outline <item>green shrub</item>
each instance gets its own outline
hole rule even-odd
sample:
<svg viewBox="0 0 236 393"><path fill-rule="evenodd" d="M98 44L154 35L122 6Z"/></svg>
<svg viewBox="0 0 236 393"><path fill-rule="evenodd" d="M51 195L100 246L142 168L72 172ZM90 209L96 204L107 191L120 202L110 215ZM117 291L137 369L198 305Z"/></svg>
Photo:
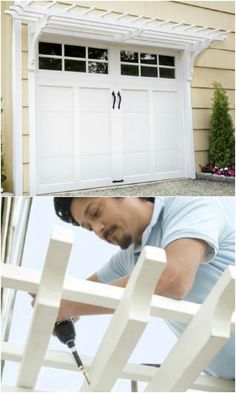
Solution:
<svg viewBox="0 0 236 393"><path fill-rule="evenodd" d="M222 86L218 83L214 81L214 96L213 100L212 113L210 125L209 142L209 163L218 167L223 168L228 166L234 163L235 159L235 142L234 129L232 119L229 112L229 105L228 98Z"/></svg>

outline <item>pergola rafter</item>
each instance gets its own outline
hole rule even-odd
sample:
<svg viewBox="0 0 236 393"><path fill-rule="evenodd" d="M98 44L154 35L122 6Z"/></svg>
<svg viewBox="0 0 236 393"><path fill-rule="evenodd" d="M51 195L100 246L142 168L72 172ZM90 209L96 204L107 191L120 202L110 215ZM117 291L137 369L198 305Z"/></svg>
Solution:
<svg viewBox="0 0 236 393"><path fill-rule="evenodd" d="M30 61L29 63L32 70L35 66L36 43L41 34L49 32L59 32L68 35L71 31L75 32L77 36L116 43L123 42L129 44L139 44L144 43L147 45L163 47L181 50L184 49L192 53L196 52L196 56L199 52L199 47L202 49L209 47L211 42L217 40L224 40L229 32L221 29L205 26L200 26L195 24L191 25L186 22L176 22L170 19L164 20L158 17L135 16L128 13L119 14L111 10L102 10L94 6L90 8L82 8L79 3L72 2L64 3L64 8L59 1L53 1L49 3L30 1L26 2L16 1L14 5L10 7L6 13L10 15L15 19L32 25L32 37L30 51Z"/></svg>

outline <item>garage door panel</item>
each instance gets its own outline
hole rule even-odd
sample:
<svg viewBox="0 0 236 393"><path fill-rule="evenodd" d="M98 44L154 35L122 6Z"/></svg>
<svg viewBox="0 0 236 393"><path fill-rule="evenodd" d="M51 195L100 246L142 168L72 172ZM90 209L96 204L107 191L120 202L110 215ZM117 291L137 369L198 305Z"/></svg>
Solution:
<svg viewBox="0 0 236 393"><path fill-rule="evenodd" d="M176 92L160 92L155 91L154 93L153 91L153 111L156 113L175 113L177 109L177 96Z"/></svg>
<svg viewBox="0 0 236 393"><path fill-rule="evenodd" d="M73 155L73 147L74 143L73 136L73 119L70 113L58 113L52 112L54 113L40 113L37 120L38 128L38 153L39 157L55 157L62 156Z"/></svg>
<svg viewBox="0 0 236 393"><path fill-rule="evenodd" d="M139 90L135 89L133 90L123 89L121 92L122 99L121 103L122 113L144 113L148 112L148 108L149 104L148 99L148 91Z"/></svg>
<svg viewBox="0 0 236 393"><path fill-rule="evenodd" d="M112 97L110 89L100 88L80 88L79 91L80 102L79 103L79 111L82 113L107 113L110 111L112 104Z"/></svg>
<svg viewBox="0 0 236 393"><path fill-rule="evenodd" d="M122 124L123 146L124 152L136 152L140 151L149 150L150 144L149 118L148 114L139 113L133 114L135 113L127 113L122 118Z"/></svg>
<svg viewBox="0 0 236 393"><path fill-rule="evenodd" d="M128 153L124 154L124 175L127 176L132 176L139 175L150 174L150 153L148 152L139 152L135 153Z"/></svg>
<svg viewBox="0 0 236 393"><path fill-rule="evenodd" d="M98 156L88 155L84 155L80 156L80 169L79 171L80 175L80 179L81 181L91 179L91 180L100 179L101 181L104 179L111 178L112 176L111 155L102 155L102 154Z"/></svg>
<svg viewBox="0 0 236 393"><path fill-rule="evenodd" d="M185 109L181 102L182 81L180 79L179 60L175 64L175 79L161 77L153 78L123 75L120 74L120 49L118 44L110 44L109 49L109 74L102 75L86 72L55 72L43 70L38 70L36 92L36 103L37 183L39 192L49 192L62 189L67 190L107 186L112 185L114 180L126 183L138 182L168 178L179 177L185 174L188 140L185 144L185 132L184 113ZM140 53L149 53L150 48L140 47ZM178 55L169 51L170 56L174 55L177 59ZM114 104L113 90L116 100ZM118 91L122 97L120 102Z"/></svg>
<svg viewBox="0 0 236 393"><path fill-rule="evenodd" d="M166 150L162 149L158 150L155 151L154 156L154 163L155 171L158 172L166 172L179 171L181 167L181 155L179 150L172 149Z"/></svg>
<svg viewBox="0 0 236 393"><path fill-rule="evenodd" d="M73 181L74 175L74 166L73 159L70 155L70 157L47 158L39 159L39 181L40 185L52 184L59 183L65 183Z"/></svg>
<svg viewBox="0 0 236 393"><path fill-rule="evenodd" d="M79 148L81 154L92 154L97 155L108 153L108 155L111 151L111 127L110 120L107 115L102 113L98 114L92 113L84 113L80 115L80 124L78 132L80 133L80 137Z"/></svg>
<svg viewBox="0 0 236 393"><path fill-rule="evenodd" d="M55 86L38 86L38 111L49 112L53 111L56 112L73 112L73 87Z"/></svg>
<svg viewBox="0 0 236 393"><path fill-rule="evenodd" d="M168 115L168 117L164 114L159 114L154 115L154 145L158 147L159 148L167 149L171 146L179 146L179 138L180 140L179 130L177 124L177 115L172 113Z"/></svg>

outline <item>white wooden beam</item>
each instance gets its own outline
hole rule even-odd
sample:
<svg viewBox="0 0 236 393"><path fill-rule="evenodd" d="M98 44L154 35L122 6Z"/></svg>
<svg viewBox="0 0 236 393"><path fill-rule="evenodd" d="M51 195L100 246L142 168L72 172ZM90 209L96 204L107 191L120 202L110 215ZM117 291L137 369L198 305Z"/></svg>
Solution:
<svg viewBox="0 0 236 393"><path fill-rule="evenodd" d="M43 367L47 367L71 371L78 372L78 368L73 358L69 352L56 350L47 350L42 365ZM190 389L212 392L230 392L234 391L234 381L222 379L205 375L200 375L192 385ZM142 382L150 382L157 370L154 367L141 365L132 363L127 363L123 370L121 371L120 378L130 380L134 380ZM22 344L16 343L3 342L1 347L2 353L1 352L2 360L6 361L21 362L22 360L24 348ZM86 356L82 354L81 357L86 368L89 369L92 362L92 357Z"/></svg>
<svg viewBox="0 0 236 393"><path fill-rule="evenodd" d="M48 391L40 390L40 391L38 390L22 388L13 386L5 385L1 385L1 392L50 392Z"/></svg>
<svg viewBox="0 0 236 393"><path fill-rule="evenodd" d="M235 267L228 267L225 271L212 290L201 307L199 311L186 328L181 336L157 372L155 376L144 391L161 392L165 391L170 392L186 391L201 372L210 362L227 341L230 336L230 324L235 305L234 287L235 279Z"/></svg>
<svg viewBox="0 0 236 393"><path fill-rule="evenodd" d="M61 227L55 227L50 240L47 254L39 288L36 298L31 324L25 348L17 382L17 386L27 388L33 388L37 380L47 348L57 315L60 304L63 285L65 272L69 258L72 245L72 231Z"/></svg>
<svg viewBox="0 0 236 393"><path fill-rule="evenodd" d="M119 302L125 289L105 284L97 283L86 280L81 280L74 277L66 276L65 279L62 298L68 300L82 302L108 308L115 309ZM172 320L177 322L188 323L200 308L199 304L194 303L182 300L177 300L163 297L157 295L153 295L151 305L151 315L153 316ZM31 293L37 293L40 280L41 271L22 267L15 267L7 264L1 264L1 286L28 292ZM231 331L235 331L235 312L231 322Z"/></svg>
<svg viewBox="0 0 236 393"><path fill-rule="evenodd" d="M149 320L150 314L150 306L152 297L157 281L161 274L165 266L166 259L165 250L147 246L143 250L135 267L131 275L122 297L110 323L101 344L100 345L89 370L91 385L83 384L80 391L110 391L126 364Z"/></svg>

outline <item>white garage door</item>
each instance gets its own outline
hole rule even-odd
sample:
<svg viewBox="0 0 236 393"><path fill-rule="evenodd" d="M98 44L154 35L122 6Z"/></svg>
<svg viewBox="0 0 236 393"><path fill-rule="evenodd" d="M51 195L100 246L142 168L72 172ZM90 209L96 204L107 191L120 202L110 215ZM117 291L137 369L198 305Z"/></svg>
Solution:
<svg viewBox="0 0 236 393"><path fill-rule="evenodd" d="M159 51L154 48L137 48L97 45L69 45L50 41L39 43L39 57L37 77L36 110L37 191L41 193L88 188L183 177L186 172L183 114L183 105L181 105L181 85L179 75L178 54Z"/></svg>

